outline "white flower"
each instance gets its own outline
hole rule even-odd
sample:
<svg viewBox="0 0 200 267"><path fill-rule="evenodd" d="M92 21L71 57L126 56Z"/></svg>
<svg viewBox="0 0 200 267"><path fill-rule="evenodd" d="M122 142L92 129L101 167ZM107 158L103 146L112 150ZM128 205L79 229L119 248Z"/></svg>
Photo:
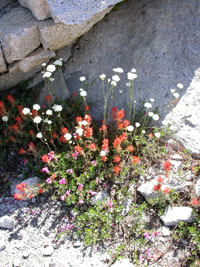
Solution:
<svg viewBox="0 0 200 267"><path fill-rule="evenodd" d="M109 77L108 82L109 84L111 80L111 79Z"/></svg>
<svg viewBox="0 0 200 267"><path fill-rule="evenodd" d="M153 107L152 106L151 103L146 103L145 102L144 107L149 108Z"/></svg>
<svg viewBox="0 0 200 267"><path fill-rule="evenodd" d="M63 61L63 58L59 58L60 61Z"/></svg>
<svg viewBox="0 0 200 267"><path fill-rule="evenodd" d="M171 89L171 90L172 95L175 91L174 89Z"/></svg>
<svg viewBox="0 0 200 267"><path fill-rule="evenodd" d="M83 134L83 129L80 128L76 130L76 133L80 136L84 135Z"/></svg>
<svg viewBox="0 0 200 267"><path fill-rule="evenodd" d="M120 68L114 68L113 70L114 72L123 73L124 72L122 68L118 67Z"/></svg>
<svg viewBox="0 0 200 267"><path fill-rule="evenodd" d="M134 68L132 68L131 72L134 73L136 72L136 69Z"/></svg>
<svg viewBox="0 0 200 267"><path fill-rule="evenodd" d="M79 124L85 126L89 123L88 122L84 120L82 121L80 121Z"/></svg>
<svg viewBox="0 0 200 267"><path fill-rule="evenodd" d="M117 75L113 75L115 76L112 76L113 81L118 82L120 81L120 77Z"/></svg>
<svg viewBox="0 0 200 267"><path fill-rule="evenodd" d="M8 116L3 116L2 119L3 121L7 122L8 120Z"/></svg>
<svg viewBox="0 0 200 267"><path fill-rule="evenodd" d="M87 92L83 90L83 91L80 92L80 95L83 97L87 96Z"/></svg>
<svg viewBox="0 0 200 267"><path fill-rule="evenodd" d="M136 121L135 126L138 128L140 125L140 123L137 123Z"/></svg>
<svg viewBox="0 0 200 267"><path fill-rule="evenodd" d="M54 72L56 69L55 65L48 65L46 69L48 72Z"/></svg>
<svg viewBox="0 0 200 267"><path fill-rule="evenodd" d="M150 98L150 101L152 102L156 101L152 98Z"/></svg>
<svg viewBox="0 0 200 267"><path fill-rule="evenodd" d="M64 135L65 139L69 141L72 137L73 136L69 133L68 133Z"/></svg>
<svg viewBox="0 0 200 267"><path fill-rule="evenodd" d="M178 82L177 86L180 90L181 89L183 88L183 84L179 83Z"/></svg>
<svg viewBox="0 0 200 267"><path fill-rule="evenodd" d="M159 138L161 134L158 132L157 131L154 135L158 138Z"/></svg>
<svg viewBox="0 0 200 267"><path fill-rule="evenodd" d="M52 110L47 110L46 113L48 115L52 115Z"/></svg>
<svg viewBox="0 0 200 267"><path fill-rule="evenodd" d="M43 78L47 78L51 77L52 73L50 72L45 72L43 76Z"/></svg>
<svg viewBox="0 0 200 267"><path fill-rule="evenodd" d="M30 109L28 108L24 108L22 111L24 115L26 115L30 113Z"/></svg>
<svg viewBox="0 0 200 267"><path fill-rule="evenodd" d="M131 84L132 83L128 82L126 84L127 87L131 86Z"/></svg>
<svg viewBox="0 0 200 267"><path fill-rule="evenodd" d="M155 121L159 120L159 115L158 114L154 114L152 117Z"/></svg>
<svg viewBox="0 0 200 267"><path fill-rule="evenodd" d="M51 78L49 79L52 83L55 79L51 77Z"/></svg>
<svg viewBox="0 0 200 267"><path fill-rule="evenodd" d="M40 108L41 107L37 104L34 104L33 107L33 109L38 111Z"/></svg>
<svg viewBox="0 0 200 267"><path fill-rule="evenodd" d="M86 80L87 79L83 76L78 79L81 81L81 82Z"/></svg>
<svg viewBox="0 0 200 267"><path fill-rule="evenodd" d="M42 120L43 119L39 116L37 116L32 120L36 123L40 123Z"/></svg>
<svg viewBox="0 0 200 267"><path fill-rule="evenodd" d="M151 118L154 114L153 112L149 112L148 114Z"/></svg>
<svg viewBox="0 0 200 267"><path fill-rule="evenodd" d="M131 125L130 125L128 126L127 127L127 131L132 132L134 129L135 128Z"/></svg>
<svg viewBox="0 0 200 267"><path fill-rule="evenodd" d="M52 124L52 121L50 120L49 119L47 123L49 124Z"/></svg>
<svg viewBox="0 0 200 267"><path fill-rule="evenodd" d="M45 68L46 64L47 63L42 63L42 67L43 65Z"/></svg>
<svg viewBox="0 0 200 267"><path fill-rule="evenodd" d="M144 130L142 130L143 135L146 131Z"/></svg>
<svg viewBox="0 0 200 267"><path fill-rule="evenodd" d="M127 76L129 80L133 80L138 77L137 76L135 73L134 73L129 72L128 71Z"/></svg>
<svg viewBox="0 0 200 267"><path fill-rule="evenodd" d="M39 133L35 136L38 138L42 138L42 133Z"/></svg>
<svg viewBox="0 0 200 267"><path fill-rule="evenodd" d="M122 95L123 91L124 90L119 90L119 94L120 92Z"/></svg>
<svg viewBox="0 0 200 267"><path fill-rule="evenodd" d="M173 95L176 99L177 97L178 99L179 95L178 93L174 93Z"/></svg>
<svg viewBox="0 0 200 267"><path fill-rule="evenodd" d="M102 80L104 80L106 76L105 74L102 74L98 77Z"/></svg>
<svg viewBox="0 0 200 267"><path fill-rule="evenodd" d="M57 112L63 111L61 110L63 109L61 105L53 104L55 105L52 107L56 113Z"/></svg>
<svg viewBox="0 0 200 267"><path fill-rule="evenodd" d="M48 118L47 118L43 121L46 123L48 123Z"/></svg>
<svg viewBox="0 0 200 267"><path fill-rule="evenodd" d="M100 154L101 156L105 156L106 154L106 152L105 151L101 151Z"/></svg>
<svg viewBox="0 0 200 267"><path fill-rule="evenodd" d="M114 81L111 81L111 85L116 86L118 84Z"/></svg>
<svg viewBox="0 0 200 267"><path fill-rule="evenodd" d="M165 126L169 125L168 124L168 122L164 120L163 119L162 124Z"/></svg>
<svg viewBox="0 0 200 267"><path fill-rule="evenodd" d="M56 60L54 63L54 65L62 66L62 61L60 60Z"/></svg>
<svg viewBox="0 0 200 267"><path fill-rule="evenodd" d="M80 87L79 91L83 91L82 87L81 89Z"/></svg>

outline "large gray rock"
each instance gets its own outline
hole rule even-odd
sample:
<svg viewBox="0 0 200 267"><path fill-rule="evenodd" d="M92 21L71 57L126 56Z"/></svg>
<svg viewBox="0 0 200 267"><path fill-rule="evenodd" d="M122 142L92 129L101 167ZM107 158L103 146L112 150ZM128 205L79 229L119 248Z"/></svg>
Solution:
<svg viewBox="0 0 200 267"><path fill-rule="evenodd" d="M198 0L187 1L171 0L167 1L163 0L157 1L137 0L126 2L119 7L117 11L112 11L100 22L87 33L79 39L77 43L74 47L73 53L66 65L65 72L68 88L71 88L71 94L76 90L77 94L81 84L79 80L80 75L87 77L90 83L97 78L100 74L105 73L109 79L115 73L111 70L116 67L122 67L126 73L136 67L138 77L134 83L134 98L137 102L135 107L139 106L139 101L144 99L148 102L150 97L155 99L154 106L158 106L162 121L169 112L168 106L171 98L171 93L170 89L175 88L178 83L182 83L184 87L180 92L180 97L177 104L177 109L185 93L185 101L180 110L177 120L179 127L179 132L187 132L189 136L184 135L183 138L187 138L184 144L190 149L198 152L200 148L199 132L199 125L196 119L191 126L180 121L184 116L187 105L189 110L187 114L194 113L196 118L200 115L199 108L200 104L199 87L200 73L199 69L200 55L200 44L195 40L198 40L200 24L199 16L200 4ZM91 110L94 117L101 119L103 112L102 108L104 102L102 90L102 81L98 78L87 96L87 101L93 101L94 105ZM120 108L126 109L126 90L125 83L127 82L126 75L122 73L116 95L117 101L113 104ZM125 91L120 95L119 90ZM74 49L78 45L80 49ZM189 145L193 142L192 146Z"/></svg>
<svg viewBox="0 0 200 267"><path fill-rule="evenodd" d="M30 9L34 17L38 20L43 20L48 18L51 17L49 6L46 0L18 0L18 1L22 6L27 8Z"/></svg>
<svg viewBox="0 0 200 267"><path fill-rule="evenodd" d="M109 197L108 196L108 195L106 191L102 190L103 191L98 192L95 196L90 199L90 203L91 205L95 205L99 200L100 202Z"/></svg>
<svg viewBox="0 0 200 267"><path fill-rule="evenodd" d="M12 220L13 219L8 216L8 215L4 215L6 216L0 217L0 227L8 229L13 229L14 227L14 221Z"/></svg>
<svg viewBox="0 0 200 267"><path fill-rule="evenodd" d="M24 72L28 72L29 71L35 67L39 65L40 65L56 55L54 51L44 50L43 48L39 48L37 49L31 53L25 58L18 63L16 64L18 65L20 70Z"/></svg>
<svg viewBox="0 0 200 267"><path fill-rule="evenodd" d="M193 217L193 212L192 208L188 207L167 207L166 206L164 215L160 217L164 223L164 225L169 226L174 226L180 223L180 222L184 222L188 223L193 222L194 218Z"/></svg>
<svg viewBox="0 0 200 267"><path fill-rule="evenodd" d="M2 44L2 48L4 56L7 62L10 63L17 60L21 60L40 45L40 34L36 19L31 15L31 12L21 7L17 7L10 10L10 11L0 18L0 39Z"/></svg>
<svg viewBox="0 0 200 267"><path fill-rule="evenodd" d="M1 45L0 48L0 73L2 73L6 71L7 71L7 67L5 62L1 48Z"/></svg>
<svg viewBox="0 0 200 267"><path fill-rule="evenodd" d="M30 78L34 77L34 76L36 73L41 71L43 67L41 66L43 65L38 65L29 71L25 73L25 72L20 70L18 63L13 63L8 67L9 71L2 75L0 75L0 91L8 89L15 86L21 82L21 81L25 81L29 79ZM47 64L49 60L47 60L43 63L46 63Z"/></svg>

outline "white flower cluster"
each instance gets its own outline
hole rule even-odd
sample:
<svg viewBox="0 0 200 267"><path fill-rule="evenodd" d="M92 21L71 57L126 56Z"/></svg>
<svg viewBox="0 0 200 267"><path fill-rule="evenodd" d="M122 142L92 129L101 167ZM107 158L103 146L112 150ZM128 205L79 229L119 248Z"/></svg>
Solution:
<svg viewBox="0 0 200 267"><path fill-rule="evenodd" d="M8 116L3 116L2 119L3 121L7 122L8 120Z"/></svg>
<svg viewBox="0 0 200 267"><path fill-rule="evenodd" d="M60 58L61 59L57 60L52 64L48 65L45 72L41 72L43 73L43 78L49 78L51 79L50 80L50 81L54 81L54 78L51 78L50 77L52 76L52 74L56 69L56 65L58 66L62 66L62 60L64 59ZM46 63L43 63L42 66L45 67L46 65Z"/></svg>
<svg viewBox="0 0 200 267"><path fill-rule="evenodd" d="M130 72L127 73L127 76L128 80L133 80L137 78L137 74L135 73L136 71L137 70L133 68Z"/></svg>
<svg viewBox="0 0 200 267"><path fill-rule="evenodd" d="M53 108L55 112L59 112L63 110L61 109L63 109L61 105L54 104L54 106L52 106L52 110Z"/></svg>

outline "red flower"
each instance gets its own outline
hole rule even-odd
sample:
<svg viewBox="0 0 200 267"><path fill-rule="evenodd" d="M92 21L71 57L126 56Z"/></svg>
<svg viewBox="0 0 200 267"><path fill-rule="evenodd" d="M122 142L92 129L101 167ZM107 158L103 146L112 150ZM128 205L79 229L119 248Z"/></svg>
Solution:
<svg viewBox="0 0 200 267"><path fill-rule="evenodd" d="M64 136L65 135L63 135L59 138L60 142L66 143L67 141Z"/></svg>
<svg viewBox="0 0 200 267"><path fill-rule="evenodd" d="M67 133L68 133L68 131L67 127L63 127L62 129L61 127L61 134L64 135Z"/></svg>
<svg viewBox="0 0 200 267"><path fill-rule="evenodd" d="M137 164L140 160L139 157L135 156L133 156L132 162L133 164Z"/></svg>
<svg viewBox="0 0 200 267"><path fill-rule="evenodd" d="M115 156L113 162L118 163L120 162L120 156Z"/></svg>
<svg viewBox="0 0 200 267"><path fill-rule="evenodd" d="M124 120L123 124L126 129L127 127L127 126L131 123L127 120Z"/></svg>
<svg viewBox="0 0 200 267"><path fill-rule="evenodd" d="M44 154L43 154L42 158L41 158L44 163L49 163L50 161L48 157L48 155Z"/></svg>
<svg viewBox="0 0 200 267"><path fill-rule="evenodd" d="M14 194L14 199L17 199L21 201L23 199L23 195L21 194Z"/></svg>
<svg viewBox="0 0 200 267"><path fill-rule="evenodd" d="M79 153L81 155L85 154L84 153L84 152L83 148L79 145L78 145L74 147L75 151Z"/></svg>
<svg viewBox="0 0 200 267"><path fill-rule="evenodd" d="M17 141L16 140L13 136L10 136L10 140L13 142Z"/></svg>
<svg viewBox="0 0 200 267"><path fill-rule="evenodd" d="M189 204L194 205L198 205L198 203L197 199L192 199L191 203Z"/></svg>
<svg viewBox="0 0 200 267"><path fill-rule="evenodd" d="M22 122L22 117L18 116L17 116L15 120L17 121L17 123L21 124Z"/></svg>
<svg viewBox="0 0 200 267"><path fill-rule="evenodd" d="M106 156L102 156L102 161L106 162L107 160Z"/></svg>
<svg viewBox="0 0 200 267"><path fill-rule="evenodd" d="M155 187L154 188L153 187L154 191L159 191L161 187L161 186L162 185L158 184L153 186Z"/></svg>
<svg viewBox="0 0 200 267"><path fill-rule="evenodd" d="M35 147L36 147L33 142L31 142L27 145L29 146L28 152L35 152Z"/></svg>
<svg viewBox="0 0 200 267"><path fill-rule="evenodd" d="M104 123L100 129L100 131L103 130L101 131L106 131L107 129L107 127Z"/></svg>
<svg viewBox="0 0 200 267"><path fill-rule="evenodd" d="M41 187L39 190L39 194L43 193L44 191Z"/></svg>
<svg viewBox="0 0 200 267"><path fill-rule="evenodd" d="M160 175L157 179L158 184L159 183L163 183L164 179L164 177L163 179Z"/></svg>
<svg viewBox="0 0 200 267"><path fill-rule="evenodd" d="M32 199L33 197L33 195L29 195L29 198Z"/></svg>
<svg viewBox="0 0 200 267"><path fill-rule="evenodd" d="M45 98L45 101L48 103L50 103L52 100L51 96L49 95L48 94Z"/></svg>
<svg viewBox="0 0 200 267"><path fill-rule="evenodd" d="M125 132L123 132L123 134L119 137L121 140L121 142L123 142L127 139L129 138L127 137Z"/></svg>
<svg viewBox="0 0 200 267"><path fill-rule="evenodd" d="M88 125L92 124L91 123L91 116L88 114L87 113L84 117L84 120L88 122Z"/></svg>
<svg viewBox="0 0 200 267"><path fill-rule="evenodd" d="M119 166L115 166L113 169L113 171L115 174L119 174L120 170L120 167Z"/></svg>
<svg viewBox="0 0 200 267"><path fill-rule="evenodd" d="M119 118L119 120L123 118L124 116L124 110L121 110L117 111L117 121Z"/></svg>
<svg viewBox="0 0 200 267"><path fill-rule="evenodd" d="M170 189L166 187L164 190L165 195L166 194L169 194L171 190Z"/></svg>
<svg viewBox="0 0 200 267"><path fill-rule="evenodd" d="M126 148L129 152L133 152L134 151L134 147L132 145L128 145L130 146L126 146L128 147Z"/></svg>
<svg viewBox="0 0 200 267"><path fill-rule="evenodd" d="M80 117L76 117L76 122L78 125L81 120L82 122L82 117L78 116Z"/></svg>
<svg viewBox="0 0 200 267"><path fill-rule="evenodd" d="M113 143L113 148L114 146L115 150L119 150L121 147L120 148L121 143L121 139L118 137L116 137Z"/></svg>
<svg viewBox="0 0 200 267"><path fill-rule="evenodd" d="M26 188L26 185L23 181L21 184L17 184L16 187L19 191L23 191L24 188Z"/></svg>
<svg viewBox="0 0 200 267"><path fill-rule="evenodd" d="M93 143L89 145L88 148L92 150L96 150L96 145Z"/></svg>
<svg viewBox="0 0 200 267"><path fill-rule="evenodd" d="M33 130L29 130L29 133L32 137L34 135L34 131Z"/></svg>
<svg viewBox="0 0 200 267"><path fill-rule="evenodd" d="M89 111L89 107L90 109L89 105L86 105L84 108L85 111Z"/></svg>
<svg viewBox="0 0 200 267"><path fill-rule="evenodd" d="M75 93L71 94L75 97L77 96L77 93Z"/></svg>
<svg viewBox="0 0 200 267"><path fill-rule="evenodd" d="M84 132L84 137L87 138L91 137L93 134L93 129L90 127L85 127Z"/></svg>
<svg viewBox="0 0 200 267"><path fill-rule="evenodd" d="M165 172L166 171L170 171L171 169L172 164L168 161L166 161L163 163L164 167Z"/></svg>
<svg viewBox="0 0 200 267"><path fill-rule="evenodd" d="M18 153L23 154L25 153L25 150L22 148L21 148Z"/></svg>
<svg viewBox="0 0 200 267"><path fill-rule="evenodd" d="M114 114L117 110L117 108L115 107L114 108L113 106L112 111Z"/></svg>
<svg viewBox="0 0 200 267"><path fill-rule="evenodd" d="M104 151L107 150L109 144L109 140L108 139L104 139L103 142L102 147Z"/></svg>
<svg viewBox="0 0 200 267"><path fill-rule="evenodd" d="M58 136L55 132L52 134L52 136L55 140Z"/></svg>
<svg viewBox="0 0 200 267"><path fill-rule="evenodd" d="M37 116L38 116L38 112L36 110L32 110L32 114L34 118Z"/></svg>
<svg viewBox="0 0 200 267"><path fill-rule="evenodd" d="M153 133L149 133L149 137L152 138L153 137Z"/></svg>
<svg viewBox="0 0 200 267"><path fill-rule="evenodd" d="M13 107L15 103L15 100L13 96L12 95L8 95L7 98L7 99L12 105Z"/></svg>

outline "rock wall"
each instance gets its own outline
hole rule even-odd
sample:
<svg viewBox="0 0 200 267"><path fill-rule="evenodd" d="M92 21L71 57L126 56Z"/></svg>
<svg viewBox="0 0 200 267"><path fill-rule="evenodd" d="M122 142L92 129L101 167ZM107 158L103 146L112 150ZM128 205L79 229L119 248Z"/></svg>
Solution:
<svg viewBox="0 0 200 267"><path fill-rule="evenodd" d="M77 38L85 33L95 24L105 16L105 14L109 13L115 4L122 0L89 1L85 0L68 1L32 0L19 0L18 2L13 0L4 0L0 6L0 90L5 90L17 85L20 81L25 80L33 76L37 72L41 70L41 63L47 63L51 58L56 57L56 51L63 47L72 43Z"/></svg>

